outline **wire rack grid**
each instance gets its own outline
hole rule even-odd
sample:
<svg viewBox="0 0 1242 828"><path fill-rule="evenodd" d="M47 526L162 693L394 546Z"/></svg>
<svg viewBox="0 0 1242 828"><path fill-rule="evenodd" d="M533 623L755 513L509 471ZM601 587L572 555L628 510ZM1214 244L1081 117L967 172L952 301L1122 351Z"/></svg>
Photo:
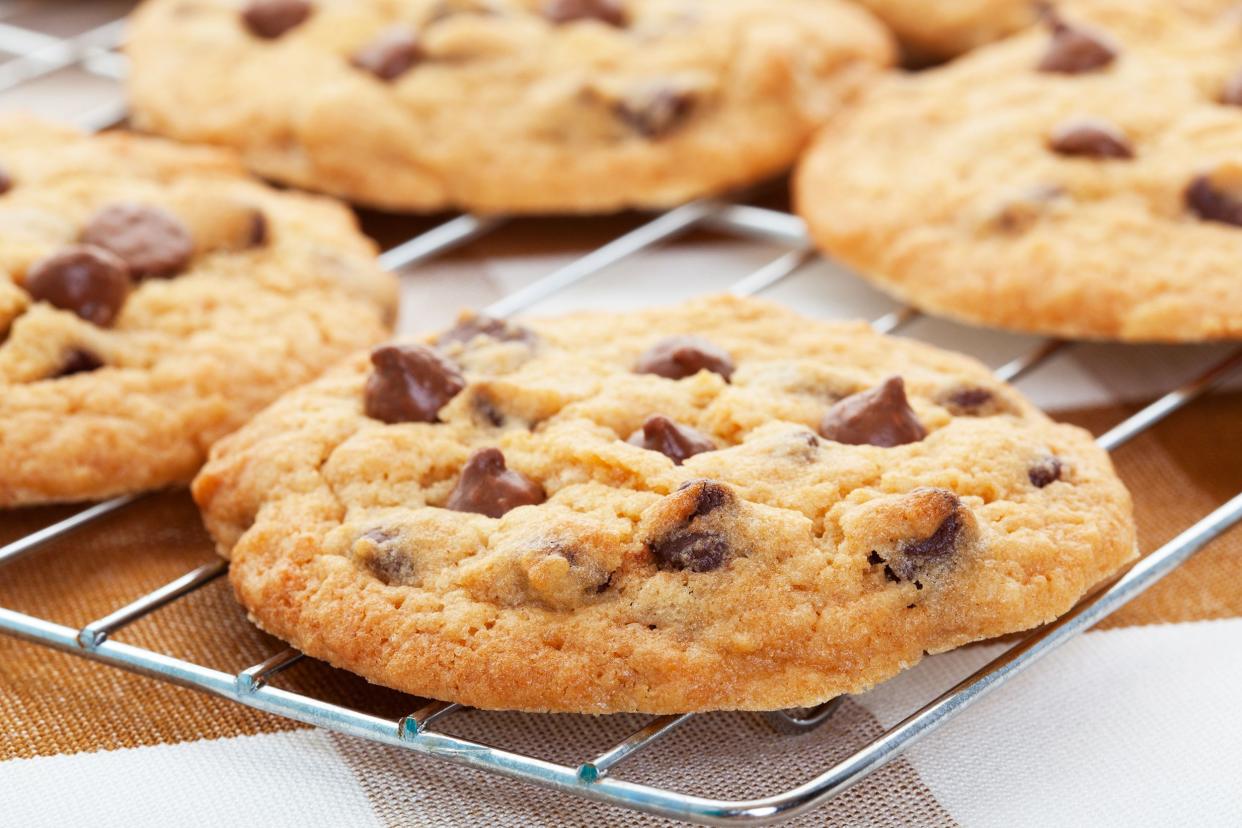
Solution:
<svg viewBox="0 0 1242 828"><path fill-rule="evenodd" d="M715 799L622 780L614 771L692 717L688 714L661 716L596 756L586 756L574 767L437 731L432 724L462 708L434 700L396 721L272 686L269 680L304 657L288 648L238 673L222 671L114 640L121 629L221 577L228 567L224 561L210 561L78 630L0 606L0 632L119 668L219 696L279 716L617 806L702 824L767 824L813 810L878 769L984 696L1134 598L1242 519L1242 496L1240 492L1054 623L1031 634L843 760L779 794L755 798ZM670 210L486 307L483 312L500 318L515 314L634 255L648 251L691 230L702 229L784 245L788 251L729 287L738 296L766 291L816 258L801 220L787 213L727 200L703 199ZM109 80L124 77L125 59L115 51L122 21L111 22L73 37L61 39L0 21L0 49L17 56L0 65L0 92L74 66ZM1099 436L1098 443L1111 452L1213 388L1242 365L1240 348ZM386 251L380 259L386 268L398 272L467 244L501 225L504 219L461 215ZM34 552L54 540L134 502L139 496L126 496L99 503L0 548L0 566ZM1072 343L1050 339L996 370L997 377L1010 383L1030 374ZM807 731L829 721L839 699L813 709L770 713L773 723L784 730ZM124 108L110 102L83 113L79 123L92 130L114 126L124 119ZM876 331L895 333L921 316L914 308L903 306L872 321Z"/></svg>

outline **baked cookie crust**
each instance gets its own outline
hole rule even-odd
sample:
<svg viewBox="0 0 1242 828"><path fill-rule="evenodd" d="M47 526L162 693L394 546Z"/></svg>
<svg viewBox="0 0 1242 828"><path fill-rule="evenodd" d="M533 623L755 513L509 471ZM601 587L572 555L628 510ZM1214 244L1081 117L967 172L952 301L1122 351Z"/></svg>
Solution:
<svg viewBox="0 0 1242 828"><path fill-rule="evenodd" d="M457 208L481 212L578 212L663 207L761 180L790 166L814 129L895 56L889 35L868 13L842 0L492 0L346 0L231 2L227 0L148 0L133 17L126 50L134 63L130 88L136 126L175 138L235 147L253 169L270 178L385 209L423 211ZM286 16L256 27L248 14L257 8L284 9Z"/></svg>
<svg viewBox="0 0 1242 828"><path fill-rule="evenodd" d="M348 353L386 337L396 301L396 278L378 268L372 243L359 232L348 209L324 199L274 191L250 179L236 161L215 150L190 148L124 134L87 135L28 117L0 118L0 382L0 507L100 498L188 481L206 458L207 447L284 391L312 378Z"/></svg>
<svg viewBox="0 0 1242 828"><path fill-rule="evenodd" d="M244 428L217 444L192 489L230 570L236 594L257 624L309 654L401 691L488 708L597 713L767 709L806 705L865 689L934 652L1050 621L1135 555L1130 500L1105 454L1081 429L1054 423L973 360L910 341L881 337L864 325L812 322L770 302L717 296L666 309L624 314L580 314L516 326L469 318L437 341L376 349L281 399Z"/></svg>
<svg viewBox="0 0 1242 828"><path fill-rule="evenodd" d="M1174 342L1242 337L1242 283L1234 267L1242 252L1242 80L1242 25L1222 12L1225 2L1136 3L1096 0L1067 4L1064 16L935 70L888 80L825 130L800 165L795 184L796 205L822 249L900 298L932 313L978 324L1066 337Z"/></svg>

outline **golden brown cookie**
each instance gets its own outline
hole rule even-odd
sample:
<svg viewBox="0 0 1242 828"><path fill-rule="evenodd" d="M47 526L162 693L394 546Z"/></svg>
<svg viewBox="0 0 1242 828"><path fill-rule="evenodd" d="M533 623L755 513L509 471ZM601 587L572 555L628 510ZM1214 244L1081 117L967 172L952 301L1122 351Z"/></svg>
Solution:
<svg viewBox="0 0 1242 828"><path fill-rule="evenodd" d="M307 653L393 688L482 707L586 712L763 709L805 705L865 689L934 652L1050 621L1135 554L1129 497L1103 451L1081 429L1055 424L975 361L916 343L877 335L864 325L813 322L768 302L718 296L667 309L624 314L582 314L519 325L469 317L438 339L383 346L285 397L218 446L192 489L222 553L231 557L234 590L257 624Z"/></svg>
<svg viewBox="0 0 1242 828"><path fill-rule="evenodd" d="M249 179L234 160L218 152L119 134L93 136L28 118L0 118L0 506L93 499L188 481L205 459L208 446L284 391L315 376L343 355L385 337L396 304L396 279L378 268L372 243L359 233L348 210L324 199L277 192Z"/></svg>
<svg viewBox="0 0 1242 828"><path fill-rule="evenodd" d="M974 323L1072 337L1152 341L1193 341L1242 337L1242 281L1234 267L1242 252L1242 26L1237 18L1220 15L1227 3L1190 0L1136 4L1118 0L1072 3L1048 24L969 55L945 67L883 83L860 105L825 130L802 163L796 178L796 204L821 248L889 291L926 311Z"/></svg>
<svg viewBox="0 0 1242 828"><path fill-rule="evenodd" d="M256 0L149 0L135 16L127 50L133 62L131 92L137 126L173 137L237 147L254 170L275 179L389 209L426 211L455 208L487 212L578 212L666 206L763 179L791 165L812 131L894 56L888 33L868 13L842 0L402 0Z"/></svg>

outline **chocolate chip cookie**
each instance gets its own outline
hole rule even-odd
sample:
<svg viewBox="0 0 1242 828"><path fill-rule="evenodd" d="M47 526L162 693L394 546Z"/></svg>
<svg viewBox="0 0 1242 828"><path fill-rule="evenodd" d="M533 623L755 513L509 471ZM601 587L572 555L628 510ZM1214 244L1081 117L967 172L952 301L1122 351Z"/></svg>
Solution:
<svg viewBox="0 0 1242 828"><path fill-rule="evenodd" d="M235 161L221 153L114 133L93 137L30 118L0 118L0 400L0 507L98 498L188 481L205 459L208 446L285 390L312 378L345 354L385 338L396 297L395 279L378 268L372 244L359 233L349 211L324 199L277 192L250 180Z"/></svg>
<svg viewBox="0 0 1242 828"><path fill-rule="evenodd" d="M791 165L812 131L894 56L888 32L866 12L843 0L401 0L246 0L149 0L134 18L129 40L134 121L139 127L181 139L235 146L254 169L271 178L387 209L426 211L455 208L484 212L571 212L666 206L763 179Z"/></svg>
<svg viewBox="0 0 1242 828"><path fill-rule="evenodd" d="M482 707L588 712L759 709L806 705L869 687L933 652L1049 621L1135 554L1130 499L1106 456L1083 430L1054 423L972 359L873 333L867 325L815 323L769 302L721 297L632 314L582 314L519 325L471 317L438 338L381 346L283 398L216 447L192 489L222 553L231 557L235 591L258 625L306 652L393 688Z"/></svg>
<svg viewBox="0 0 1242 828"><path fill-rule="evenodd" d="M917 64L951 58L1008 35L1034 23L1043 4L1035 0L918 0L858 0L893 30L910 59Z"/></svg>
<svg viewBox="0 0 1242 828"><path fill-rule="evenodd" d="M1235 267L1242 245L1242 25L1219 12L1231 2L1200 0L1131 3L1120 0L1069 3L1040 27L961 58L949 66L881 84L862 104L827 128L801 165L796 181L796 205L823 249L896 295L930 312L974 323L1062 336L1140 341L1194 341L1242 337L1242 284Z"/></svg>

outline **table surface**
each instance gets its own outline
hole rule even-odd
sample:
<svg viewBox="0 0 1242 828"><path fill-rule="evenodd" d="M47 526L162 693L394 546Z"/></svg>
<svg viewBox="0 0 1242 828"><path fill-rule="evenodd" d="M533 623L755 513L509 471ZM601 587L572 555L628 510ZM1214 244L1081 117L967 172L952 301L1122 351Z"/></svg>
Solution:
<svg viewBox="0 0 1242 828"><path fill-rule="evenodd" d="M1191 816L1196 824L1237 824L1242 798L1234 771L1242 721L1236 693L1242 664L1242 533L1234 531L1139 600L830 805L805 824L981 825L1164 824ZM0 810L22 825L167 823L208 824L243 818L273 824L521 824L653 824L660 822L499 781L319 731L6 639L0 641ZM990 643L935 657L871 693L851 699L828 725L807 736L777 737L757 717L729 714L699 717L625 772L624 778L731 796L778 790L804 778L901 718L999 650ZM155 498L0 574L0 604L80 624L209 558L211 552L187 497L175 493ZM1117 453L1118 469L1134 491L1143 550L1152 550L1242 487L1242 396L1226 392L1199 403ZM586 219L530 219L511 222L462 250L403 274L400 329L411 333L444 324L463 306L482 307L650 218L636 215ZM1082 344L1062 354L1020 384L1037 403L1097 432L1230 351L1230 346L1133 346ZM622 309L667 302L727 287L787 251L787 247L698 233L626 261L532 308L538 314L585 308ZM126 632L133 640L228 669L245 667L280 647L251 628L220 583ZM447 727L565 761L577 761L642 720L467 713ZM823 318L875 318L896 305L828 261L818 260L765 294ZM0 113L21 109L66 119L123 95L117 85L71 68L0 94ZM3 0L0 21L66 37L112 20L133 3ZM1040 340L920 318L901 334L966 352L999 366ZM409 712L410 700L313 663L289 674L288 686L394 716ZM446 219L362 214L363 226L383 244L392 245ZM28 510L0 516L0 543L49 520L57 510Z"/></svg>

